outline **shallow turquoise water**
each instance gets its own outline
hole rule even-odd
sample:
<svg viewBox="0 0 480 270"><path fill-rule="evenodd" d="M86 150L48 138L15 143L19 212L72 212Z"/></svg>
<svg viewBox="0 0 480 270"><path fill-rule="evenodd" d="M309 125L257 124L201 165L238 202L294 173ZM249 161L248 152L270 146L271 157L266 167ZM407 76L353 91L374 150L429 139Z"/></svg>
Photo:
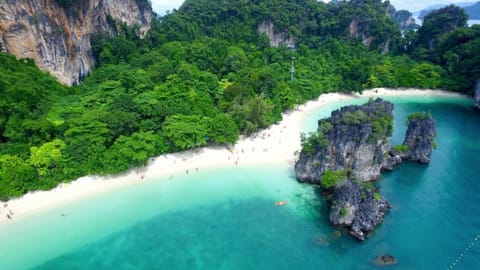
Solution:
<svg viewBox="0 0 480 270"><path fill-rule="evenodd" d="M384 224L365 242L358 242L345 235L340 236L328 223L327 206L312 187L298 184L293 177L293 169L274 166L226 168L179 176L172 180L146 182L114 193L67 205L18 221L14 225L0 231L0 269L257 269L384 269L372 263L376 256L387 253L396 256L399 263L390 269L448 269L457 260L453 269L480 269L480 240L474 240L480 233L480 183L477 174L480 165L480 114L472 112L470 100L458 98L421 99L413 98L387 98L395 102L395 128L391 144L401 143L406 129L404 122L408 114L414 111L431 111L437 123L437 150L433 153L430 165L403 164L392 173L386 173L378 183L384 196L393 204ZM311 114L304 125L306 131L315 129L317 118L328 116L334 106ZM275 208L274 201L287 200L288 205Z"/></svg>

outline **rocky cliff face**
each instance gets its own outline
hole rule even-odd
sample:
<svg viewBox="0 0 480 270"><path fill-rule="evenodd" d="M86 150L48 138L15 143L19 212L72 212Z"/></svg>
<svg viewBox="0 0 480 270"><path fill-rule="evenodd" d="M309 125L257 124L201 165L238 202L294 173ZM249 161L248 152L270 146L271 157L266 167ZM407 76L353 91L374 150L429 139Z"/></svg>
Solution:
<svg viewBox="0 0 480 270"><path fill-rule="evenodd" d="M354 38L361 38L362 42L366 47L370 47L370 45L374 38L371 36L366 36L366 34L362 31L360 29L358 20L354 19L350 22L349 27L349 37L353 39Z"/></svg>
<svg viewBox="0 0 480 270"><path fill-rule="evenodd" d="M323 133L319 135L320 139L316 141L312 141L313 153L306 151L302 151L299 159L295 165L297 179L302 182L318 183L325 171L351 170L353 178L362 181L369 181L377 179L385 162L384 155L388 150L388 138L391 134L392 127L393 111L393 104L379 99L362 106L353 105L341 108L341 110L334 111L329 119L319 121L319 126Z"/></svg>
<svg viewBox="0 0 480 270"><path fill-rule="evenodd" d="M388 139L392 132L393 104L389 102L378 99L361 106L352 105L333 112L330 118L319 121L318 134L311 137L310 141L304 141L300 158L295 165L297 179L302 182L321 183L322 178L327 172L338 171L348 171L345 179L336 179L336 184L328 188L327 192L331 193L331 199L330 220L333 225L342 226L349 228L349 233L360 240L364 240L367 234L375 228L378 224L382 223L389 206L388 202L370 187L362 182L374 180L379 177L381 171L386 161L384 155L388 150Z"/></svg>
<svg viewBox="0 0 480 270"><path fill-rule="evenodd" d="M402 31L418 29L420 27L415 21L411 12L404 10L400 10L395 13L393 18L395 21L399 26Z"/></svg>
<svg viewBox="0 0 480 270"><path fill-rule="evenodd" d="M389 150L387 161L383 169L392 171L394 166L400 163L404 160L412 161L422 163L429 163L433 148L435 148L434 138L436 135L436 127L435 122L429 113L415 113L409 116L409 123L403 144L397 147L395 147Z"/></svg>
<svg viewBox="0 0 480 270"><path fill-rule="evenodd" d="M412 13L406 10L399 10L397 11L393 5L390 5L388 9L387 15L395 21L402 31L418 29L420 26L416 23Z"/></svg>
<svg viewBox="0 0 480 270"><path fill-rule="evenodd" d="M429 163L432 152L432 148L434 147L434 138L436 135L436 129L434 120L429 116L421 119L416 119L410 120L406 135L405 140L403 144L405 147L405 151L401 154L402 160L407 160L414 161L422 163Z"/></svg>
<svg viewBox="0 0 480 270"><path fill-rule="evenodd" d="M383 222L384 217L390 206L387 200L382 197L374 190L365 186L362 186L359 182L348 180L333 192L331 209L330 214L330 220L333 225L346 227L350 228L349 233L353 236L360 240L365 240L366 236L377 226Z"/></svg>
<svg viewBox="0 0 480 270"><path fill-rule="evenodd" d="M258 32L262 34L266 34L269 38L271 46L277 48L281 46L284 46L288 48L294 49L296 46L296 41L295 37L288 37L287 39L287 35L286 31L280 32L278 33L274 31L274 24L271 22L265 22L265 21L259 23L257 28Z"/></svg>
<svg viewBox="0 0 480 270"><path fill-rule="evenodd" d="M148 31L152 14L151 8L146 0L83 0L75 1L71 7L62 7L58 5L56 0L1 0L0 13L0 37L5 51L15 55L19 58L33 58L37 65L42 69L49 72L65 84L70 85L77 83L88 73L95 64L91 51L90 38L94 33L103 32L114 34L117 27L113 21L139 26L139 35L144 35Z"/></svg>

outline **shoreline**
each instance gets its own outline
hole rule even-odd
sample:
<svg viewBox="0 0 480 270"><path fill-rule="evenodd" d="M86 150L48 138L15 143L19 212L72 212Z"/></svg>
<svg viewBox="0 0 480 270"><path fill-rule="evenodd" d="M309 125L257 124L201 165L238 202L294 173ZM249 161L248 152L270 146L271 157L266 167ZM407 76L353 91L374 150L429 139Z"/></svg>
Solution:
<svg viewBox="0 0 480 270"><path fill-rule="evenodd" d="M301 148L300 136L305 118L316 109L342 101L373 97L411 97L415 96L424 97L466 97L465 95L441 90L394 89L377 88L363 91L362 95L355 93L351 94L335 93L322 94L318 98L296 107L296 109L282 114L282 121L258 132L251 137L241 137L233 147L220 146L210 146L174 153L165 154L151 159L145 167L131 169L124 174L101 177L97 176L85 176L66 184L60 184L52 190L30 192L20 197L4 202L0 202L0 227L18 221L37 211L44 211L66 203L85 199L131 185L140 184L145 181L154 181L173 180L176 175L183 174L193 174L201 170L232 166L246 166L270 164L283 164L287 166L293 165L297 154Z"/></svg>

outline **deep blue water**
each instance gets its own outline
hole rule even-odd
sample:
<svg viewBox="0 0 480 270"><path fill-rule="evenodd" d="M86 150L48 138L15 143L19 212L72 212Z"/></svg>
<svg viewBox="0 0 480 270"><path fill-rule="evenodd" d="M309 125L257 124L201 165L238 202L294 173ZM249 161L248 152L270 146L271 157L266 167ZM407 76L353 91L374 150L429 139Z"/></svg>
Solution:
<svg viewBox="0 0 480 270"><path fill-rule="evenodd" d="M383 223L366 242L355 241L340 229L331 227L328 222L327 205L312 186L298 184L293 177L293 168L283 168L278 166L225 168L183 177L174 181L157 181L134 187L100 198L91 198L88 203L77 202L54 213L42 214L45 218L34 227L22 228L23 241L31 241L23 246L13 246L18 237L0 238L0 257L7 252L8 258L0 259L0 270L3 262L10 269L32 268L37 269L320 269L480 269L480 239L474 240L480 233L480 181L478 175L480 167L480 113L472 112L470 100L458 98L439 98L431 99L397 98L392 100L396 105L392 145L401 143L406 129L405 120L408 114L415 111L430 111L437 123L437 139L438 149L434 151L429 165L403 164L390 173L385 173L377 183L382 193L393 205ZM392 253L397 259L398 265L378 268L373 262L376 256ZM329 115L324 109L309 116L304 130L311 130L319 117ZM281 207L273 206L276 200L288 200L288 205ZM7 249L1 247L8 239L12 241ZM66 217L58 218L60 212L69 213ZM50 242L53 233L58 234Z"/></svg>

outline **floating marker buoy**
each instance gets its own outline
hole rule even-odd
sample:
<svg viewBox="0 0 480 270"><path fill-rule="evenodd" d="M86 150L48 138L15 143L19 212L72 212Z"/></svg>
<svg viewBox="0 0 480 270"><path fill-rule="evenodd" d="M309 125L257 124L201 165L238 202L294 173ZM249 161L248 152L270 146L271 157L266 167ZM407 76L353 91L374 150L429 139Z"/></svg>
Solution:
<svg viewBox="0 0 480 270"><path fill-rule="evenodd" d="M456 267L457 264L459 264L466 254L466 253L461 252L459 256L452 262L448 269L452 269ZM480 235L476 235L478 236L474 237L474 241L473 241L466 246L465 251L466 252L470 250L475 244L475 243L480 237Z"/></svg>

